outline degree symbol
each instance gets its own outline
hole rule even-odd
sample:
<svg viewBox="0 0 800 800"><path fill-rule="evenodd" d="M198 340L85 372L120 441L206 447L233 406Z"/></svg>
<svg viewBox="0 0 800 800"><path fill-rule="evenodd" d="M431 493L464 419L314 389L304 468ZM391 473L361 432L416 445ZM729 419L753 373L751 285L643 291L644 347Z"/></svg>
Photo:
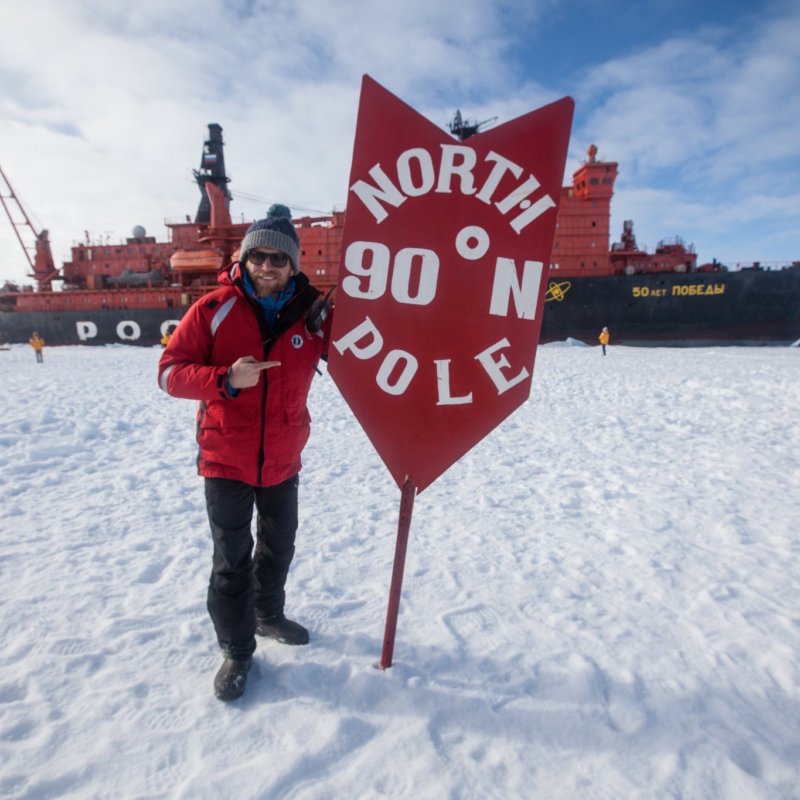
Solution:
<svg viewBox="0 0 800 800"><path fill-rule="evenodd" d="M482 257L488 250L490 243L489 235L484 229L479 226L467 226L460 231L456 237L455 244L457 252L460 256L468 260L476 260Z"/></svg>

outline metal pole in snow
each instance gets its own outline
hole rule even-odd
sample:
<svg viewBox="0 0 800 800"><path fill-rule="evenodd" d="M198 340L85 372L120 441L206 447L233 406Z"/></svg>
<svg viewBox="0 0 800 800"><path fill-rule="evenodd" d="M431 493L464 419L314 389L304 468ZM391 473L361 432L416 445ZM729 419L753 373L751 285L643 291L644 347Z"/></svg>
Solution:
<svg viewBox="0 0 800 800"><path fill-rule="evenodd" d="M399 608L407 546L416 488L411 478L407 478L401 490L401 499L395 555L389 597L382 653L379 668L384 669L391 668Z"/></svg>

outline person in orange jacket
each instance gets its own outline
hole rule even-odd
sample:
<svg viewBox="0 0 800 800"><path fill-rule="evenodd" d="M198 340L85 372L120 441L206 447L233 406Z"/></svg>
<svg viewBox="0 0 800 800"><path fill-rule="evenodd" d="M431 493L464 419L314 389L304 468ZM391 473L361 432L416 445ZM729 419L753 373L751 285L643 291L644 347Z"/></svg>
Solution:
<svg viewBox="0 0 800 800"><path fill-rule="evenodd" d="M601 332L598 337L602 347L602 353L605 357L607 346L610 340L610 335L609 331L607 327L603 327Z"/></svg>
<svg viewBox="0 0 800 800"><path fill-rule="evenodd" d="M45 345L45 341L44 340L37 331L34 331L28 342L35 352L37 363L43 363L43 349Z"/></svg>

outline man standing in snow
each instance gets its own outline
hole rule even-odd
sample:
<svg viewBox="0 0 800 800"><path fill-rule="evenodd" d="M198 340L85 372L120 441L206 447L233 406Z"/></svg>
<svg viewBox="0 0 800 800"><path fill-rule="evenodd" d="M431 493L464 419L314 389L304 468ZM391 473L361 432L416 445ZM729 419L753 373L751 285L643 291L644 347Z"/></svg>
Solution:
<svg viewBox="0 0 800 800"><path fill-rule="evenodd" d="M243 694L256 645L255 635L271 637L285 644L303 645L310 639L305 627L284 617L285 584L293 553L298 520L298 491L301 454L309 435L311 421L305 404L319 359L326 356L331 321L326 303L300 270L299 241L287 206L273 205L266 218L252 223L240 245L239 259L220 275L221 287L200 299L189 309L167 344L159 363L159 386L172 396L200 400L197 419L198 471L205 480L206 505L213 539L213 558L207 605L225 659L214 679L215 696L228 702ZM251 527L254 506L257 512L255 550Z"/></svg>

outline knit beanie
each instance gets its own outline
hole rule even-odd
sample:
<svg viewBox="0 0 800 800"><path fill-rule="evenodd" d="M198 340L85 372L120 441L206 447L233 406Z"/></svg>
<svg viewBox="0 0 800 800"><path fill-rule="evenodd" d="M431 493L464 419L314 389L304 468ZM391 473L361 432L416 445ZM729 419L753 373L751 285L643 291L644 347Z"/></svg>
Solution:
<svg viewBox="0 0 800 800"><path fill-rule="evenodd" d="M299 240L291 218L291 211L287 206L280 204L273 204L268 210L266 218L256 221L248 228L240 246L240 262L244 264L250 250L260 247L269 247L278 249L287 254L291 260L292 274L297 274L300 268L299 249Z"/></svg>

